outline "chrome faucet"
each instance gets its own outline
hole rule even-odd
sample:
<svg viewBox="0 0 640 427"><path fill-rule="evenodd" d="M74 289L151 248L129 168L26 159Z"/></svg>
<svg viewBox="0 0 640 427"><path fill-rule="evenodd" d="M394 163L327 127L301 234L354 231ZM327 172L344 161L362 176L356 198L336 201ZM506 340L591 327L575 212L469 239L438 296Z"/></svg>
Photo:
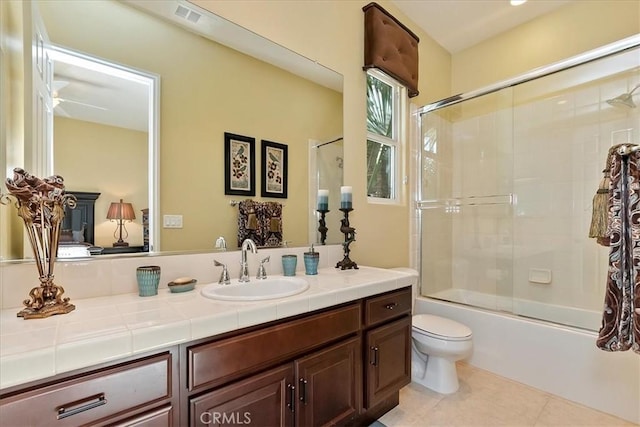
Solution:
<svg viewBox="0 0 640 427"><path fill-rule="evenodd" d="M254 242L250 239L245 239L242 244L241 249L242 253L241 258L241 270L239 280L239 282L249 282L250 278L248 269L247 254L247 249L250 249L253 254L257 253L257 248Z"/></svg>

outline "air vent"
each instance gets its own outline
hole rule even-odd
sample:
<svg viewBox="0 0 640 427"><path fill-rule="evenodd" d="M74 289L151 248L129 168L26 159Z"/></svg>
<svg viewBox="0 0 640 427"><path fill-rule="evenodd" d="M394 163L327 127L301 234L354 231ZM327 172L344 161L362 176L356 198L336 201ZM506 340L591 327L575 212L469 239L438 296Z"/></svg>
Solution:
<svg viewBox="0 0 640 427"><path fill-rule="evenodd" d="M190 11L190 10L180 5L179 4L175 12L176 15L182 18L186 18Z"/></svg>
<svg viewBox="0 0 640 427"><path fill-rule="evenodd" d="M201 16L199 13L192 11L191 10L189 14L186 19L193 23L196 24L201 17Z"/></svg>
<svg viewBox="0 0 640 427"><path fill-rule="evenodd" d="M201 18L201 14L200 14L189 9L181 5L178 5L174 15L176 15L191 22L192 23L196 24L199 20Z"/></svg>

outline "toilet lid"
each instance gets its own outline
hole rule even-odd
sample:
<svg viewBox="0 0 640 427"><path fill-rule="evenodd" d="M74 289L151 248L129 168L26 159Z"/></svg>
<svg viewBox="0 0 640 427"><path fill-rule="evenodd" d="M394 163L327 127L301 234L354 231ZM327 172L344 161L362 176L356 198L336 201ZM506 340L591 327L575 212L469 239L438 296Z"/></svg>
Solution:
<svg viewBox="0 0 640 427"><path fill-rule="evenodd" d="M432 315L422 314L418 315L413 315L412 322L413 327L429 334L446 338L458 339L470 337L472 333L471 329L464 325L453 320Z"/></svg>

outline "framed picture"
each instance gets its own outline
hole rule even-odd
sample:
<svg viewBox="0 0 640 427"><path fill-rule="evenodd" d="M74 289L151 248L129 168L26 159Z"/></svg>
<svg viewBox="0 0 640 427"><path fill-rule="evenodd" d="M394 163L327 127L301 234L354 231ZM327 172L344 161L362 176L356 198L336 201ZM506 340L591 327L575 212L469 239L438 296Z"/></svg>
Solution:
<svg viewBox="0 0 640 427"><path fill-rule="evenodd" d="M261 140L261 197L287 198L288 178L288 147L286 145L264 140Z"/></svg>
<svg viewBox="0 0 640 427"><path fill-rule="evenodd" d="M255 196L255 139L250 137L224 132L224 138L225 144L224 148L225 178L225 195Z"/></svg>

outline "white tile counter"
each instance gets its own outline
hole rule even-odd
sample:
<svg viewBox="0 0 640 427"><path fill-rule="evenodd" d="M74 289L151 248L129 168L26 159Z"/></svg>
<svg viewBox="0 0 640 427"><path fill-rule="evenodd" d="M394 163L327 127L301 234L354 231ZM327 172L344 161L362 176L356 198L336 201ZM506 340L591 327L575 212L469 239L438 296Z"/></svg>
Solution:
<svg viewBox="0 0 640 427"><path fill-rule="evenodd" d="M73 312L44 319L25 320L16 316L20 308L0 310L0 389L84 367L238 329L320 309L415 284L418 276L410 271L390 270L361 266L359 270L339 270L332 268L320 268L318 276L306 276L298 271L298 276L307 280L310 286L305 292L290 297L253 302L233 302L213 300L203 297L200 291L206 284L198 284L193 292L171 293L162 287L157 296L141 297L134 293L71 300L76 307Z"/></svg>

